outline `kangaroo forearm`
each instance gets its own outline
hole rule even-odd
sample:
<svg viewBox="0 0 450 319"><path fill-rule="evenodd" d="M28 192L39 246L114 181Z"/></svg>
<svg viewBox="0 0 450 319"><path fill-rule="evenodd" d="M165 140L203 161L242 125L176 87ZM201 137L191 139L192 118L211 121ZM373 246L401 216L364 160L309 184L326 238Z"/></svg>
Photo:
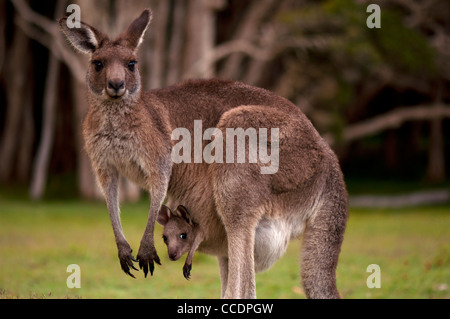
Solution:
<svg viewBox="0 0 450 319"><path fill-rule="evenodd" d="M125 236L124 236L120 219L120 211L118 197L118 180L119 176L117 171L112 168L106 169L97 169L97 176L98 180L103 192L106 201L108 212L111 222L115 238L117 245L123 242L126 242Z"/></svg>
<svg viewBox="0 0 450 319"><path fill-rule="evenodd" d="M186 260L186 264L191 265L192 265L193 258L195 251L196 251L203 240L203 236L201 234L197 233L191 248L189 252Z"/></svg>
<svg viewBox="0 0 450 319"><path fill-rule="evenodd" d="M151 201L146 227L143 235L142 240L148 243L154 243L154 228L156 221L157 216L163 202L165 198L168 181L161 183L163 184L153 188L151 192Z"/></svg>

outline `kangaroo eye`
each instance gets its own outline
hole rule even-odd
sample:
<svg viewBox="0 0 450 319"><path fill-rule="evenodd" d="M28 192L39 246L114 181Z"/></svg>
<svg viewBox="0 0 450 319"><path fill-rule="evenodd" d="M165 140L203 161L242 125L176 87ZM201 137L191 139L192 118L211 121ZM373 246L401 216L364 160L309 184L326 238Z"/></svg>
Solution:
<svg viewBox="0 0 450 319"><path fill-rule="evenodd" d="M128 69L133 72L135 70L135 66L137 62L138 61L130 61L128 64Z"/></svg>
<svg viewBox="0 0 450 319"><path fill-rule="evenodd" d="M166 242L167 244L167 238L164 234L162 237L165 244Z"/></svg>
<svg viewBox="0 0 450 319"><path fill-rule="evenodd" d="M187 234L185 233L181 233L183 234L180 234L179 238L184 240L187 239Z"/></svg>
<svg viewBox="0 0 450 319"><path fill-rule="evenodd" d="M93 62L92 60L92 64L95 66L95 70L98 72L102 70L103 68L103 63L101 61L95 60Z"/></svg>

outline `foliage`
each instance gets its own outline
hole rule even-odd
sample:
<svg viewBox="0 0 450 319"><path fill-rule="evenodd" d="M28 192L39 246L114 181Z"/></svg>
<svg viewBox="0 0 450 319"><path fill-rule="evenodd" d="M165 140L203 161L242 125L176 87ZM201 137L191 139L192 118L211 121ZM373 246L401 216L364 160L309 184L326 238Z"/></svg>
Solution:
<svg viewBox="0 0 450 319"><path fill-rule="evenodd" d="M436 53L423 33L405 25L405 16L396 8L383 6L381 14L381 28L370 29L366 25L366 20L370 13L365 12L368 4L345 0L329 0L314 3L296 10L285 11L278 15L278 21L289 29L286 33L307 41L322 39L327 45L311 49L298 60L302 66L299 78L313 76L312 81L297 81L304 85L297 88L302 92L318 92L318 97L314 107L331 111L332 117L332 122L321 130L332 131L338 140L341 132L347 124L350 109L361 93L361 88L369 82L383 82L384 73L394 74L398 77L419 77L431 79L435 76L437 71L436 60Z"/></svg>

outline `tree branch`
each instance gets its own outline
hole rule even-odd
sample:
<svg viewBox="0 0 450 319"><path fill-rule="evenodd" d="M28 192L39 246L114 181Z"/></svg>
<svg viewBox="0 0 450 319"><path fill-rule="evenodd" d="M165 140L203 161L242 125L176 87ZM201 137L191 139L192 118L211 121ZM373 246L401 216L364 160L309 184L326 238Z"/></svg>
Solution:
<svg viewBox="0 0 450 319"><path fill-rule="evenodd" d="M399 108L363 122L351 125L343 130L343 142L347 143L365 137L375 134L388 129L397 128L407 121L418 121L447 118L450 118L450 108L448 105L440 104L432 104L430 105L422 105L411 107L405 107ZM333 136L327 133L324 137L330 145L334 144L336 142Z"/></svg>
<svg viewBox="0 0 450 319"><path fill-rule="evenodd" d="M11 0L17 11L20 17L16 22L16 23L28 37L40 43L48 49L57 59L68 67L72 74L78 81L83 82L85 81L85 67L80 62L75 53L66 48L64 44L60 33L58 27L55 22L35 12L22 0Z"/></svg>
<svg viewBox="0 0 450 319"><path fill-rule="evenodd" d="M184 76L193 76L197 74L198 70L201 65L206 65L210 68L218 61L234 53L243 53L256 60L267 62L273 59L287 49L299 49L303 51L314 49L320 50L328 47L335 42L339 40L335 38L319 36L314 38L304 39L297 39L291 38L285 39L268 48L263 48L255 44L248 40L240 39L236 40L232 40L217 46L212 50L202 60L197 60Z"/></svg>
<svg viewBox="0 0 450 319"><path fill-rule="evenodd" d="M46 17L39 14L32 10L24 0L11 0L15 8L22 18L32 23L41 28L46 32L51 35L55 36L58 32L58 27L57 29L56 23Z"/></svg>
<svg viewBox="0 0 450 319"><path fill-rule="evenodd" d="M244 53L250 56L255 59L260 60L267 61L273 58L273 55L270 49L262 49L257 46L246 40L234 40L223 44L216 47L212 50L205 56L203 61L199 60L192 66L185 76L185 77L194 75L198 73L201 65L207 65L210 67L215 63L220 60L231 54L236 53Z"/></svg>

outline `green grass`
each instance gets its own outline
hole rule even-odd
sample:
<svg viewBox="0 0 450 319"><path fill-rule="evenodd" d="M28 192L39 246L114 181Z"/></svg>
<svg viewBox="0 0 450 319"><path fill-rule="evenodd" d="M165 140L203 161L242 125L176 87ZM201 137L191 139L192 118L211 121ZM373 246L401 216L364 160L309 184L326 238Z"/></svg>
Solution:
<svg viewBox="0 0 450 319"><path fill-rule="evenodd" d="M5 199L0 196L0 298L220 298L220 283L217 262L215 257L197 253L194 259L191 281L185 280L182 274L183 258L176 262L169 261L166 249L161 238L161 226L157 226L155 238L163 266L157 266L153 277L145 279L141 271L136 273L136 279L125 276L120 267L108 215L104 204L76 201L49 201L37 203L21 199ZM450 298L450 206L438 206L392 210L352 209L338 268L338 287L344 298ZM257 275L257 294L259 298L305 298L299 279L299 253L301 244L299 240L291 242L287 252L269 271ZM148 202L122 205L122 219L125 235L136 253L144 230L148 209ZM367 274L366 269L369 264L378 264L381 268L381 289L369 289L366 285ZM66 269L69 264L78 264L81 269L81 289L69 289L66 285L67 274Z"/></svg>

